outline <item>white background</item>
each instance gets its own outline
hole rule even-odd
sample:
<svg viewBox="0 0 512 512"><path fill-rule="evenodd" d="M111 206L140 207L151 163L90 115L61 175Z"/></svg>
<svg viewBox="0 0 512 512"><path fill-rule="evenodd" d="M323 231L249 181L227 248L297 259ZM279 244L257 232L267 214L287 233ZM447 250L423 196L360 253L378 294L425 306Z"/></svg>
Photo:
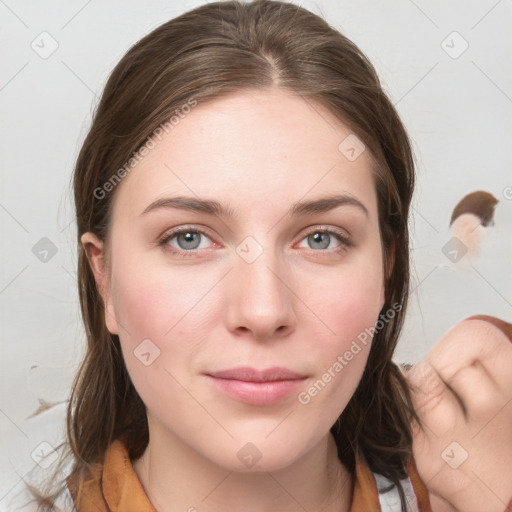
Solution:
<svg viewBox="0 0 512 512"><path fill-rule="evenodd" d="M42 441L56 445L62 433L65 403L71 380L83 350L84 339L79 318L75 275L76 255L70 180L73 165L93 110L109 72L131 45L158 25L204 2L166 1L25 1L1 0L0 5L1 47L0 74L1 136L0 171L1 274L0 279L1 334L0 347L0 510L12 510L8 503L21 489L20 479L35 465L30 455ZM318 14L358 44L375 65L387 92L397 107L413 139L417 163L418 182L411 221L413 250L413 291L410 309L396 359L411 362L418 361L449 327L471 314L486 313L510 320L512 316L512 216L511 183L512 90L510 29L512 20L511 0L449 1L400 0L391 2L319 0L296 2ZM448 225L454 205L467 193L484 189L498 198L494 227L485 229L481 258L465 265L452 264L440 250L451 237ZM57 247L57 253L44 264L32 253L32 247L45 236ZM59 45L54 54L43 60L30 45L46 37L45 48L50 48L51 38L39 35L46 30ZM31 418L40 405L39 400L61 404ZM455 55L467 41L469 48L456 59L446 53L447 44Z"/></svg>

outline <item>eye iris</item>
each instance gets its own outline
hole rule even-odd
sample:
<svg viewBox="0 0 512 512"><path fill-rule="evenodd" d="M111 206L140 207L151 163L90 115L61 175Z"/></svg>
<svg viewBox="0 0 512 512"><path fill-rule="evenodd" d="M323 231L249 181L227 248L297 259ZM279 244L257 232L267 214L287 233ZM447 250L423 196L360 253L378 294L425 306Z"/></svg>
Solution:
<svg viewBox="0 0 512 512"><path fill-rule="evenodd" d="M313 248L317 248L324 249L328 247L330 242L330 235L327 233L317 232L313 234L308 236L308 241L313 243L314 244L319 242L320 246L312 247Z"/></svg>
<svg viewBox="0 0 512 512"><path fill-rule="evenodd" d="M183 249L196 249L199 244L199 240L200 234L193 232L186 232L177 235L178 245ZM184 241L184 244L180 243L180 241Z"/></svg>

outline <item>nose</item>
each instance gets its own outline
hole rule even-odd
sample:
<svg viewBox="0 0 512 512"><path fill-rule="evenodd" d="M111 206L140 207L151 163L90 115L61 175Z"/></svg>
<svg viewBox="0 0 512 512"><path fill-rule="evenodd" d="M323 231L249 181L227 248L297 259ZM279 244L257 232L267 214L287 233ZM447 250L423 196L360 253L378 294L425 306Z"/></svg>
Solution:
<svg viewBox="0 0 512 512"><path fill-rule="evenodd" d="M229 275L228 291L227 322L229 330L238 336L246 336L261 341L282 338L290 334L295 329L296 321L294 302L293 286L284 267L284 262L279 263L275 257L269 257L265 252L255 261L249 263L238 257L233 270Z"/></svg>

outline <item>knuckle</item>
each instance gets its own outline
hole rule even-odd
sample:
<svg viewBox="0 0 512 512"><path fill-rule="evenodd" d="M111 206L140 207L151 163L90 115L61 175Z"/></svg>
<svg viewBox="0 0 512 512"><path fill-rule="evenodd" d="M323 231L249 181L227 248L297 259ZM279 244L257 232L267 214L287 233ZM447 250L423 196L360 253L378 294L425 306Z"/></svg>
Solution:
<svg viewBox="0 0 512 512"><path fill-rule="evenodd" d="M416 407L417 411L434 407L442 400L445 390L445 386L432 365L426 362L421 362L414 370L414 383L412 387L413 397L416 403Z"/></svg>

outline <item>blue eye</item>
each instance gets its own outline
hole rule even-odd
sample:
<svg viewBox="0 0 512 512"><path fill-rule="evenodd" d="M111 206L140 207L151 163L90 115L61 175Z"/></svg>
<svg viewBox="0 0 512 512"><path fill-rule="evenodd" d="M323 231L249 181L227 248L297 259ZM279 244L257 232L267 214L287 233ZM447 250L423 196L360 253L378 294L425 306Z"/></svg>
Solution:
<svg viewBox="0 0 512 512"><path fill-rule="evenodd" d="M182 254L186 256L193 255L193 251L197 249L202 249L201 244L204 238L209 239L209 237L203 231L196 229L188 229L179 229L165 235L159 242L159 244L172 252ZM177 245L171 243L174 239Z"/></svg>
<svg viewBox="0 0 512 512"><path fill-rule="evenodd" d="M308 248L318 250L314 252L321 252L327 249L335 249L338 251L343 251L352 245L351 241L344 233L330 229L317 229L311 232L301 240L307 240ZM333 243L336 245L331 245Z"/></svg>

